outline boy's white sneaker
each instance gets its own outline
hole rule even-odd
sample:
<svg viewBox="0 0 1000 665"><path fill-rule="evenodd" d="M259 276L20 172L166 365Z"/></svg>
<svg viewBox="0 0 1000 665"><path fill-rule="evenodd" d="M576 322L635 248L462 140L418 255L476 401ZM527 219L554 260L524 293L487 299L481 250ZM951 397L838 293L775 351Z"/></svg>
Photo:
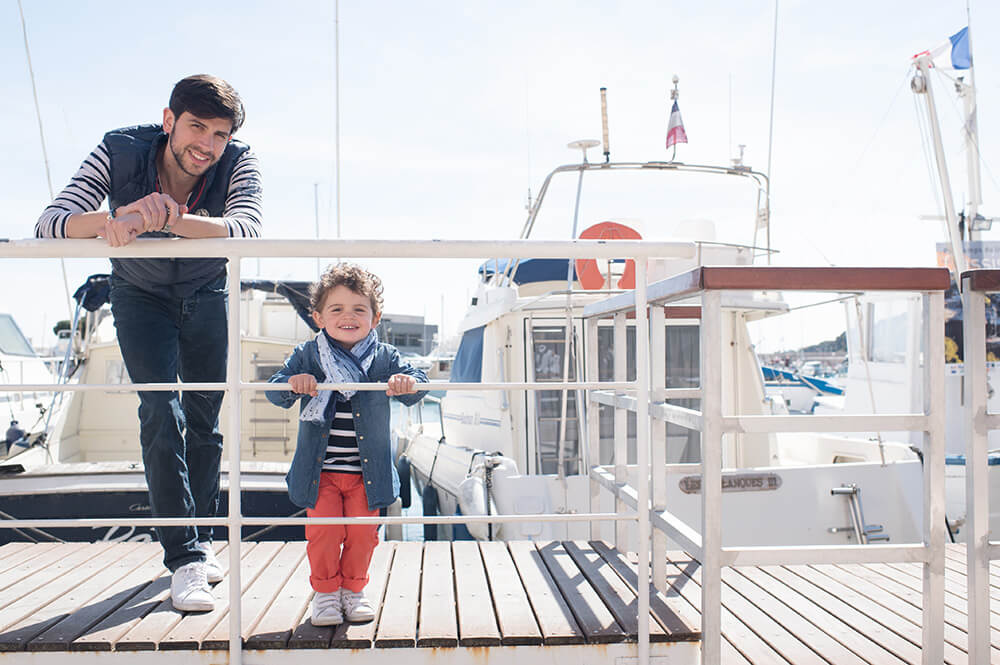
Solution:
<svg viewBox="0 0 1000 665"><path fill-rule="evenodd" d="M171 598L174 608L181 611L211 611L214 607L214 599L207 581L205 564L199 560L180 567L171 576Z"/></svg>
<svg viewBox="0 0 1000 665"><path fill-rule="evenodd" d="M338 625L342 623L344 619L342 611L341 598L340 590L331 593L316 592L312 602L312 613L311 620L314 626L325 626Z"/></svg>
<svg viewBox="0 0 1000 665"><path fill-rule="evenodd" d="M224 574L222 567L217 557L211 542L199 541L197 544L198 549L204 552L205 556L204 566L205 565L207 581L210 583L216 583L222 581Z"/></svg>
<svg viewBox="0 0 1000 665"><path fill-rule="evenodd" d="M372 621L375 617L375 611L365 594L363 590L358 592L353 592L346 588L341 588L341 601L345 620L351 623L362 623Z"/></svg>

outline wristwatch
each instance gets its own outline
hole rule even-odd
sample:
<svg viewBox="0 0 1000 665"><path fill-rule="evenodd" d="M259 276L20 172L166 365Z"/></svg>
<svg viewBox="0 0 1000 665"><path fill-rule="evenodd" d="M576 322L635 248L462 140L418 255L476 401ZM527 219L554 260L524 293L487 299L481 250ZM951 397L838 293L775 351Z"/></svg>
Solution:
<svg viewBox="0 0 1000 665"><path fill-rule="evenodd" d="M169 208L167 208L167 216L166 221L164 225L160 231L167 233L172 233L172 224L170 220L171 218L171 214Z"/></svg>

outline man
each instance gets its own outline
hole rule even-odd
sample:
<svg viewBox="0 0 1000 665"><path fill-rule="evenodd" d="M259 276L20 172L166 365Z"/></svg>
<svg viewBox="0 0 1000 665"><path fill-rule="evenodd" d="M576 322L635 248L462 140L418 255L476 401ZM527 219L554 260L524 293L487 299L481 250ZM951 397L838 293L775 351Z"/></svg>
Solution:
<svg viewBox="0 0 1000 665"><path fill-rule="evenodd" d="M35 230L37 238L105 238L112 247L125 246L137 237L259 237L261 224L261 183L256 159L246 145L231 139L244 121L244 107L237 92L226 82L214 76L198 75L182 79L174 88L161 125L134 126L111 131L83 163L76 175L39 218ZM134 383L176 382L222 382L226 380L227 326L225 258L112 259L111 304L119 343L127 371ZM217 424L223 392L139 392L140 440L153 517L214 517L217 513L222 437ZM172 571L171 592L174 608L184 611L212 610L213 598L208 583L222 579L222 571L211 547L211 527L157 527L166 566ZM106 196L109 211L97 211Z"/></svg>

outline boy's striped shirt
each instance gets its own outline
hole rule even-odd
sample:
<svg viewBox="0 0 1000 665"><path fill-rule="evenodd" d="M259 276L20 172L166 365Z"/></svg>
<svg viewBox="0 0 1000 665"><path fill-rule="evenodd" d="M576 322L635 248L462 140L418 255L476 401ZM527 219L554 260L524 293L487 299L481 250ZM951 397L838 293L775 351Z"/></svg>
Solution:
<svg viewBox="0 0 1000 665"><path fill-rule="evenodd" d="M337 401L335 415L332 423L322 470L344 473L361 474L362 472L351 405L350 401Z"/></svg>

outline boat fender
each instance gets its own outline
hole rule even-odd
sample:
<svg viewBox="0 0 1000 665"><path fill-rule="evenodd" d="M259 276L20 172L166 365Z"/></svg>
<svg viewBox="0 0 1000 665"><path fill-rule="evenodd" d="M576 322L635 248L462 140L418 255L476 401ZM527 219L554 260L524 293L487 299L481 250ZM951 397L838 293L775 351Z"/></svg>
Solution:
<svg viewBox="0 0 1000 665"><path fill-rule="evenodd" d="M489 512L487 512L486 498L486 488L483 477L479 475L468 475L459 485L457 490L459 506L463 515L478 515L497 514L498 510L491 495L489 502ZM490 540L499 536L502 525L478 522L465 524L471 535L478 540Z"/></svg>
<svg viewBox="0 0 1000 665"><path fill-rule="evenodd" d="M397 473L399 478L400 486L399 496L402 508L409 508L412 502L410 470L410 464L408 460L405 456L400 456L397 461L396 465Z"/></svg>
<svg viewBox="0 0 1000 665"><path fill-rule="evenodd" d="M438 516L438 496L437 491L433 486L428 483L425 487L421 495L423 511L423 516ZM424 524L424 541L434 541L438 540L438 525L434 524Z"/></svg>
<svg viewBox="0 0 1000 665"><path fill-rule="evenodd" d="M624 224L610 221L604 221L584 229L579 235L579 239L613 240L624 239L642 239L641 235L634 229ZM597 259L575 259L576 278L584 289L595 290L603 288L610 275L606 279L601 271ZM635 289L635 260L628 259L626 265L624 273L617 283L617 288L624 289Z"/></svg>

